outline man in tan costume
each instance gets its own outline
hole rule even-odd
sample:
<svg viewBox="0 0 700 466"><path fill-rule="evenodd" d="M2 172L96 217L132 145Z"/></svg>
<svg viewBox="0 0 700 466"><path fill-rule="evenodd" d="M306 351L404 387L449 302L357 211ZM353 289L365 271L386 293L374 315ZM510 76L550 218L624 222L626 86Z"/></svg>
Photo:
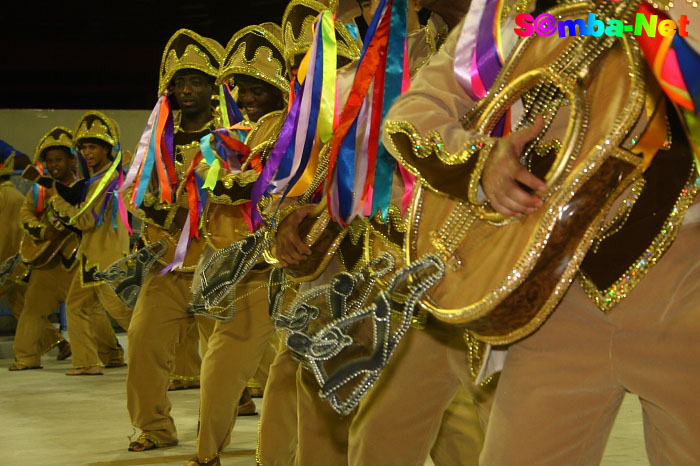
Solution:
<svg viewBox="0 0 700 466"><path fill-rule="evenodd" d="M79 236L50 216L47 207L53 191L37 184L28 191L19 214L21 225L24 231L21 250L22 260L29 265L31 271L24 306L18 320L14 343L15 363L8 369L12 371L39 368L41 356L55 345L59 346L58 361L70 356L70 345L48 319L48 315L55 312L59 305L65 301L76 270ZM71 131L63 127L55 127L42 137L37 146L34 158L44 166L53 179L70 187L75 181L73 170L75 158L72 154L73 139Z"/></svg>
<svg viewBox="0 0 700 466"><path fill-rule="evenodd" d="M296 451L296 464L345 464L348 460L348 452L352 445L349 441L348 433L353 419L353 413L344 418L331 409L330 405L318 397L319 385L309 371L299 368L297 374L298 418L298 447ZM454 401L445 414L438 439L433 438L428 447L435 444L431 454L437 464L467 464L476 463L482 440L482 433L476 418L470 393L464 392L454 397ZM412 1L410 11L408 42L411 71L415 71L426 62L430 55L436 51L436 37L443 28L436 28L433 22L430 27L419 28L417 12L421 5ZM293 241L285 219L277 232L276 256L287 264L302 263L305 246L299 240ZM338 70L338 103L344 104L355 74L355 68L351 66ZM326 284L341 267L338 263L332 262L317 280L302 286L308 288ZM261 453L262 464L288 464L290 455L283 448L290 449L285 441L279 445L279 456L268 463ZM266 425L263 421L260 446L260 452L265 454ZM292 213L288 218L295 230L302 217ZM343 252L344 265L349 267L348 257L353 257ZM361 229L362 219L357 219L353 226ZM388 379L387 390L393 390L392 384ZM400 205L400 199L392 199L393 204ZM352 232L345 238L351 241ZM273 373L279 369L273 364ZM378 2L374 2L372 6L376 9ZM265 408L262 416L268 416ZM271 417L269 422L274 422L275 417ZM294 35L289 34L290 39L295 39Z"/></svg>
<svg viewBox="0 0 700 466"><path fill-rule="evenodd" d="M75 133L75 143L78 150L85 159L90 172L87 191L81 187L75 200L56 195L49 202L50 211L66 226L80 230L82 235L79 253L80 271L74 275L66 301L68 331L73 353L72 359L73 369L68 371L66 375L101 375L99 337L106 332L111 336L111 352L115 355L106 366L123 366L123 352L110 325L108 330L96 329L95 325L105 325L104 309L116 320L123 329L128 330L132 312L130 308L123 304L109 286L103 281L96 279L95 275L128 253L129 243L127 229L114 208L116 187L112 186L119 175L115 162L122 154L113 154L119 143L119 131L115 122L100 112L92 111L86 113L78 123Z"/></svg>
<svg viewBox="0 0 700 466"><path fill-rule="evenodd" d="M698 420L700 405L691 387L698 385L698 316L700 297L697 284L698 251L697 178L689 145L677 115L639 59L641 84L651 106L638 118L636 127L622 138L633 162L639 165L646 150L635 135L644 133L653 115L661 111L661 137L651 148L652 161L643 176L647 184L642 192L624 199L634 206L614 232L603 231L583 261L577 282L573 282L556 309L535 333L508 347L507 357L498 364L492 351L488 362L492 370L503 368L493 403L480 462L486 465L543 464L599 464L614 418L626 391L637 392L643 405L647 450L652 464L696 464L700 458ZM485 138L463 127L460 120L474 104L455 76L455 57L459 56L459 33L455 32L390 111L385 122L385 145L431 189L473 205L478 202L467 187L480 185L494 210L506 216L534 214L544 204L537 195L548 188L520 164L521 150L542 129L541 122L499 139ZM441 409L460 384L470 385L466 352L461 341L462 330L430 319L425 333L408 333L383 376L392 378L392 384L369 393L351 431L351 464L374 464L396 456L383 448L405 439L423 446L434 433ZM610 79L596 82L588 92L593 96L606 95L606 100L597 102L596 124L612 124L617 115L604 112L608 104L627 101L629 96L610 84L624 77L619 68L599 67L597 73L607 73ZM681 2L670 8L671 16L699 17L689 4ZM488 155L480 173L473 162ZM419 459L421 450L399 464ZM588 14L585 5L577 16Z"/></svg>
<svg viewBox="0 0 700 466"><path fill-rule="evenodd" d="M0 266L8 267L0 278L0 298L6 297L11 311L15 317L19 316L24 304L26 288L26 278L28 271L18 256L22 235L22 229L17 219L22 205L22 195L10 179L14 171L16 158L27 158L27 156L17 151L10 145L0 139L0 220L5 227L0 238Z"/></svg>
<svg viewBox="0 0 700 466"><path fill-rule="evenodd" d="M282 51L282 29L272 22L257 26L249 26L235 34L227 46L219 76L219 82L231 81L237 89L239 106L253 126L245 141L251 152L243 163L242 171L237 173L220 172L218 184L209 195L204 221L206 238L211 248L217 250L246 238L251 231L244 217L250 198L250 190L275 142L285 116L285 97L289 89ZM270 275L270 266L261 261L236 287L235 313L231 316L216 308L209 311L217 321L202 363L200 418L196 457L188 465L220 465L219 454L228 443L236 417L244 406L235 407L248 379L253 376L264 354L271 351L270 339L275 337L274 327L268 312L268 287Z"/></svg>
<svg viewBox="0 0 700 466"><path fill-rule="evenodd" d="M257 456L257 464L274 465L288 465L294 463L298 445L298 402L296 382L297 373L300 368L299 362L293 357L286 344L286 332L281 332L278 350L270 369L270 373L263 400L263 412L261 417ZM282 25L284 36L284 56L290 75L294 76L312 42L311 26L319 13L329 8L327 4L335 2L320 2L313 0L292 0L285 10ZM338 66L346 65L359 57L359 47L340 20L336 25L336 37L338 49ZM298 200L288 200L280 210L280 216L294 208ZM331 421L337 417L329 408L324 413L328 414ZM309 197L309 193L305 193L302 197Z"/></svg>
<svg viewBox="0 0 700 466"><path fill-rule="evenodd" d="M181 344L196 319L198 325L202 352L206 354L206 343L214 325L213 321L200 316L194 317L188 312L193 272L205 243L203 239L192 239L186 252L176 247L182 227L186 225L188 198L184 188L186 171L199 149L199 140L221 124L212 111L211 100L215 87L214 83L224 50L216 41L202 37L191 31L182 28L173 35L165 48L160 70L159 93L179 110L171 112L173 120L173 150L174 178L169 186L157 185L157 171L153 169L153 177L143 182L149 185L142 203L133 212L143 220L141 239L147 245L162 239L169 246L166 255L148 273L139 293L128 338L127 406L133 425L143 432L129 445L129 451L142 451L178 443L177 433L170 411L171 406L167 396L170 370L174 362L176 345ZM182 266L164 273L163 268L175 262L178 251L182 252ZM134 209L130 198L135 187L131 186L125 192L125 201ZM172 187L172 199L164 199L160 194ZM133 163L139 163L137 150Z"/></svg>

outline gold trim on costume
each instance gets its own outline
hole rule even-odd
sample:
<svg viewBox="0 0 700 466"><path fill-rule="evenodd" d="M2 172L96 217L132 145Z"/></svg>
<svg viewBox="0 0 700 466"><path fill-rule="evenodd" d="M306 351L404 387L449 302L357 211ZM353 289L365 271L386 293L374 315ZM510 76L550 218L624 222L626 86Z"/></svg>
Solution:
<svg viewBox="0 0 700 466"><path fill-rule="evenodd" d="M624 274L609 287L603 290L598 289L591 279L586 276L581 270L578 274L578 278L583 289L593 301L602 311L607 312L626 297L640 282L663 255L676 238L686 211L694 201L695 197L700 191L700 185L695 184L698 174L694 167L685 187L681 192L674 206L661 229L644 253L630 266Z"/></svg>
<svg viewBox="0 0 700 466"><path fill-rule="evenodd" d="M479 156L481 170L487 158L497 139L489 137L479 137L465 144L463 148L453 153L447 152L444 147L444 142L441 135L435 131L429 132L424 138L409 121L385 121L385 131L390 137L395 156L407 170L417 177L432 190L439 193L437 189L431 186L428 182L402 155L394 136L402 135L408 138L411 151L416 158L425 159L434 154L444 165L458 165L463 164L475 156ZM479 175L471 178L477 180L464 190L468 192L476 191L480 174L479 169ZM477 196L473 194L474 200Z"/></svg>

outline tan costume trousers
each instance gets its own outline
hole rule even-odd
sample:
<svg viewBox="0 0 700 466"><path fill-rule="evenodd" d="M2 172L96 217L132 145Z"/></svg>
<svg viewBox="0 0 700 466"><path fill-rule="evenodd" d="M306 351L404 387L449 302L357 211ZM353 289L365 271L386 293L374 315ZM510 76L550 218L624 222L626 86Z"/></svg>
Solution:
<svg viewBox="0 0 700 466"><path fill-rule="evenodd" d="M273 332L268 341L257 369L253 377L249 380L247 385L249 388L264 389L268 379L270 371L270 367L274 360L276 355L279 343L279 339L276 332Z"/></svg>
<svg viewBox="0 0 700 466"><path fill-rule="evenodd" d="M238 285L236 291L238 299L234 318L228 322L217 321L209 341L208 350L202 362L200 400L200 420L197 447L197 456L201 462L211 461L229 442L231 431L235 423L238 403L248 381L255 373L274 333L274 328L268 312L268 286L269 272L250 272L246 278L246 282Z"/></svg>
<svg viewBox="0 0 700 466"><path fill-rule="evenodd" d="M468 371L465 346L461 331L429 322L426 330L410 329L375 386L365 397L356 411L346 418L341 417L332 410L329 404L318 397L318 385L309 372L300 368L297 388L299 396L299 446L296 465L331 464L367 465L371 464L394 465L423 465L430 454L436 466L451 465L476 465L483 440L483 436L474 399L482 406L487 406L488 393L474 390Z"/></svg>
<svg viewBox="0 0 700 466"><path fill-rule="evenodd" d="M175 358L173 370L170 376L170 380L179 380L190 386L195 386L199 385L200 376L201 360L199 349L199 327L196 321L193 321L185 331L184 337L180 339L183 342L176 346Z"/></svg>
<svg viewBox="0 0 700 466"><path fill-rule="evenodd" d="M73 278L79 267L75 266L68 272L61 264L51 267L32 270L28 284L23 308L17 316L18 321L13 348L16 361L30 367L39 366L41 362L41 356L54 346L63 340L61 333L49 320L48 316L54 313L67 297Z"/></svg>
<svg viewBox="0 0 700 466"><path fill-rule="evenodd" d="M293 465L297 448L297 398L296 379L299 362L293 358L286 344L286 333L279 333L279 343L275 358L271 365L263 399L262 412L260 420L257 454L258 463L267 466L288 466Z"/></svg>
<svg viewBox="0 0 700 466"><path fill-rule="evenodd" d="M627 391L638 395L642 406L646 449L651 465L700 465L700 398L697 394L700 379L700 222L682 226L675 242L629 295L607 313L601 312L586 295L578 283L574 283L549 319L537 332L509 349L496 393L481 460L486 465L536 464L541 465L599 465L617 411Z"/></svg>
<svg viewBox="0 0 700 466"><path fill-rule="evenodd" d="M133 425L142 430L148 439L159 445L173 444L177 442L177 433L173 419L170 415L171 405L167 395L170 374L173 368L177 346L183 342L192 323L196 320L198 324L202 353L206 351L206 345L215 323L210 319L199 316L195 317L188 313L187 309L191 299L191 288L192 274L172 272L161 277L159 270L152 271L146 277L138 298L128 333L128 341L127 406Z"/></svg>
<svg viewBox="0 0 700 466"><path fill-rule="evenodd" d="M117 341L108 318L104 313L104 309L112 316L123 329L128 330L130 323L132 312L131 308L122 303L110 287L105 284L82 286L81 281L81 274L79 270L74 276L66 302L66 314L69 338L73 354L72 359L73 367L77 368L88 367L98 365L105 356L100 357L99 342L106 339L116 345Z"/></svg>
<svg viewBox="0 0 700 466"><path fill-rule="evenodd" d="M478 417L477 408L474 402L474 396L466 389L461 386L448 408L443 415L438 435L430 451L430 457L436 466L478 466L478 455L483 445L484 436L481 424L475 421Z"/></svg>
<svg viewBox="0 0 700 466"><path fill-rule="evenodd" d="M11 311L17 320L24 306L25 296L28 286L24 284L14 283L5 287L6 291L0 295L0 299L6 298Z"/></svg>

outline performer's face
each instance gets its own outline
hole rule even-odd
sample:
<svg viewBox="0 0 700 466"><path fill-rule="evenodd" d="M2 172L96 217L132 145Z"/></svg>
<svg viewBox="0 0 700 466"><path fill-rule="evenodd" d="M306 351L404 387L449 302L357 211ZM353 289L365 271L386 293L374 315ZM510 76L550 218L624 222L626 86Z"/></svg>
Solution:
<svg viewBox="0 0 700 466"><path fill-rule="evenodd" d="M108 155L111 150L109 146L94 141L88 140L81 142L79 148L81 153L85 159L89 169L94 173L98 172L101 169L108 163L109 159Z"/></svg>
<svg viewBox="0 0 700 466"><path fill-rule="evenodd" d="M209 111L214 87L212 79L203 73L195 70L181 70L176 73L173 79L174 94L179 107L184 114L191 115L199 115Z"/></svg>
<svg viewBox="0 0 700 466"><path fill-rule="evenodd" d="M362 16L368 25L371 21L373 13L377 6L377 2L369 0L363 0L359 2L360 9L361 7Z"/></svg>
<svg viewBox="0 0 700 466"><path fill-rule="evenodd" d="M252 122L256 122L263 116L275 110L280 110L285 107L281 92L273 86L261 80L243 75L235 75L235 83L238 88L238 101L239 105L246 113L248 117Z"/></svg>
<svg viewBox="0 0 700 466"><path fill-rule="evenodd" d="M64 149L54 148L48 148L44 154L44 160L46 168L52 178L61 181L67 178L71 172L72 164L72 157Z"/></svg>

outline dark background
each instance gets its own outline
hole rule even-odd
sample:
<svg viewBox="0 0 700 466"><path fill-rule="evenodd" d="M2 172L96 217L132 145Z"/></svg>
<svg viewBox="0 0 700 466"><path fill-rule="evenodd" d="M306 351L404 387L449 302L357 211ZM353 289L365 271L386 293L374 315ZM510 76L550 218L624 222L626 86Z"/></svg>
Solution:
<svg viewBox="0 0 700 466"><path fill-rule="evenodd" d="M179 28L188 28L206 37L214 38L225 47L232 35L242 27L267 21L280 22L288 0L192 0L188 1L138 0L104 1L51 1L11 0L3 3L0 17L0 108L82 108L105 109L151 109L157 98L158 70L163 50L170 36Z"/></svg>

